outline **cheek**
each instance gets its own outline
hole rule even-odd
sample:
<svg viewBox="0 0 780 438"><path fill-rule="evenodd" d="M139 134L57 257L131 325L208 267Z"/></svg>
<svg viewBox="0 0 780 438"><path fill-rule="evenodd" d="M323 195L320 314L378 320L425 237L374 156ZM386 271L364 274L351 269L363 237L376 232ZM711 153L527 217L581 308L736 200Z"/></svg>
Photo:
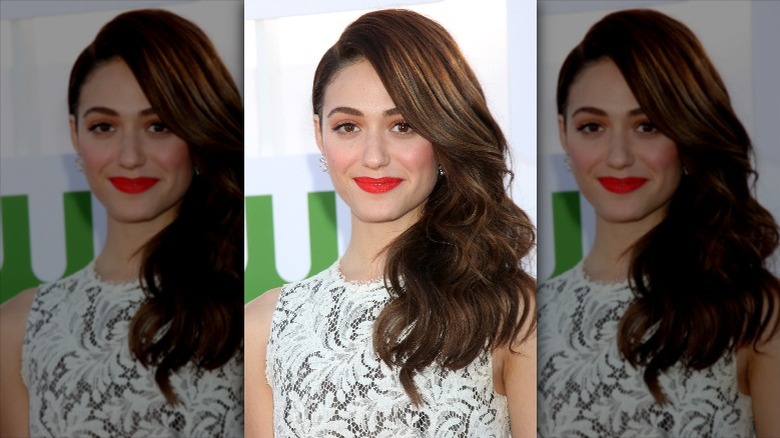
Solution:
<svg viewBox="0 0 780 438"><path fill-rule="evenodd" d="M108 147L104 145L90 145L89 143L81 142L80 145L80 154L82 161L82 167L86 173L90 173L102 168L111 163L114 159L113 152L114 148Z"/></svg>
<svg viewBox="0 0 780 438"><path fill-rule="evenodd" d="M402 163L405 167L425 173L429 173L436 174L437 164L432 144L426 140L421 139L421 141L410 144L404 145L398 148L397 160Z"/></svg>
<svg viewBox="0 0 780 438"><path fill-rule="evenodd" d="M158 148L153 152L154 160L161 168L173 173L191 173L193 165L190 156L188 147L184 142L180 140Z"/></svg>
<svg viewBox="0 0 780 438"><path fill-rule="evenodd" d="M569 148L569 154L571 162L572 171L577 172L586 170L593 166L601 161L601 158L596 148L590 147L578 147L578 145L574 145Z"/></svg>
<svg viewBox="0 0 780 438"><path fill-rule="evenodd" d="M676 145L670 140L666 140L646 149L652 151L645 156L645 161L649 167L653 168L660 172L679 173L681 172L681 165L678 154Z"/></svg>

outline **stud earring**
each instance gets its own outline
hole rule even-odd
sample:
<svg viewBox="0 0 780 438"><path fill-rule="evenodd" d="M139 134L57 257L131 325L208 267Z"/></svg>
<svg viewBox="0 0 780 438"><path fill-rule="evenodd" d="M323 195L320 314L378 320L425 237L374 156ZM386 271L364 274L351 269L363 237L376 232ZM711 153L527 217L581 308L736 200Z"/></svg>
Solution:
<svg viewBox="0 0 780 438"><path fill-rule="evenodd" d="M197 166L193 166L193 172L195 176L199 176L200 174L200 172Z"/></svg>
<svg viewBox="0 0 780 438"><path fill-rule="evenodd" d="M324 155L325 154L321 155L321 156L319 160L319 164L323 172L328 173L328 166L327 161Z"/></svg>
<svg viewBox="0 0 780 438"><path fill-rule="evenodd" d="M567 153L564 158L564 163L566 168L570 173L571 171L571 158Z"/></svg>
<svg viewBox="0 0 780 438"><path fill-rule="evenodd" d="M438 165L438 174L440 177L445 175L445 172L441 166L442 165Z"/></svg>
<svg viewBox="0 0 780 438"><path fill-rule="evenodd" d="M81 156L79 154L75 159L75 164L78 171L83 173L83 160Z"/></svg>
<svg viewBox="0 0 780 438"><path fill-rule="evenodd" d="M682 173L684 176L688 176L689 174L689 172L686 166L684 164L682 167Z"/></svg>

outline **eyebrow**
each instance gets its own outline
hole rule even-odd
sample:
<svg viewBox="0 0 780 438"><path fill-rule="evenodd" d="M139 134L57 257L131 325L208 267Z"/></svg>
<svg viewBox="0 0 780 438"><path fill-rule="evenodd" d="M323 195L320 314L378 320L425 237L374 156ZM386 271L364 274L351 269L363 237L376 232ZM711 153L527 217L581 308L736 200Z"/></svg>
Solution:
<svg viewBox="0 0 780 438"><path fill-rule="evenodd" d="M358 117L363 117L364 115L360 110L350 107L341 106L333 109L327 114L327 117L331 117L334 113L342 113ZM400 114L400 110L397 108L393 108L384 111L383 114L384 117L392 116Z"/></svg>
<svg viewBox="0 0 780 438"><path fill-rule="evenodd" d="M579 113L586 113L601 116L606 116L607 112L599 108L586 106L585 107L581 107L577 109L572 113L570 117L573 117ZM646 114L642 108L636 108L629 111L628 114L630 116L634 116Z"/></svg>
<svg viewBox="0 0 780 438"><path fill-rule="evenodd" d="M82 114L82 118L93 112L106 115L113 116L118 116L119 114L116 110L106 107L100 106L96 106L88 109ZM151 108L148 108L138 112L139 116L145 116L157 114L155 110Z"/></svg>

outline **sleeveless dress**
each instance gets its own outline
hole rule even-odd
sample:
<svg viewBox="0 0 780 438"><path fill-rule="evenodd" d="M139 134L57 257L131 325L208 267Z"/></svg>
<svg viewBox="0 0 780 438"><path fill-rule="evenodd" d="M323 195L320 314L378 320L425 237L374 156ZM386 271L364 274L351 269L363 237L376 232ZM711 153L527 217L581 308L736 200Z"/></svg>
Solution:
<svg viewBox="0 0 780 438"><path fill-rule="evenodd" d="M29 415L31 437L243 437L243 356L237 355L222 367L213 371L200 370L188 364L172 375L170 381L180 402L175 406L169 406L154 380L154 368L146 369L130 355L128 341L130 321L145 297L139 283L110 283L100 280L95 273L93 262L84 269L66 278L38 287L27 322L22 354L22 377L28 389L30 406Z"/></svg>
<svg viewBox="0 0 780 438"><path fill-rule="evenodd" d="M539 291L538 372L538 431L540 437L640 437L753 437L751 398L738 391L736 358L728 355L706 369L697 372L676 365L658 378L668 402L664 407L656 404L642 378L642 371L635 369L620 357L617 347L617 329L620 318L634 298L628 283L597 283L586 279L581 261L575 268L542 284Z"/></svg>
<svg viewBox="0 0 780 438"><path fill-rule="evenodd" d="M273 316L267 351L266 378L273 391L274 409L274 429L276 437L383 437L392 438L419 437L509 437L507 400L493 390L491 355L486 351L464 369L452 371L433 365L415 376L414 380L424 400L423 406L415 407L401 386L397 370L391 369L374 354L372 339L374 321L391 296L381 280L365 283L346 282L339 272L338 262L328 269L306 280L283 287Z"/></svg>

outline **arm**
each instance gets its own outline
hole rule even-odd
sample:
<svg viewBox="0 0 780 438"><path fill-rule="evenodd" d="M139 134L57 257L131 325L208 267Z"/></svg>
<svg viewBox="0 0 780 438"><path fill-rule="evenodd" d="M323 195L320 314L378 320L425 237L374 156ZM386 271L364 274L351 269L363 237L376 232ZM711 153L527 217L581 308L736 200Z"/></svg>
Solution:
<svg viewBox="0 0 780 438"><path fill-rule="evenodd" d="M757 437L780 437L780 381L780 330L772 336L767 336L759 345L757 351L751 346L743 347L747 349L747 377L749 392L752 402L755 429ZM776 305L774 315L769 327L774 325L780 316L780 310Z"/></svg>
<svg viewBox="0 0 780 438"><path fill-rule="evenodd" d="M27 389L22 380L21 373L21 358L27 319L35 293L36 289L29 289L9 300L0 307L0 386L2 390L0 394L0 437L29 437L29 399Z"/></svg>
<svg viewBox="0 0 780 438"><path fill-rule="evenodd" d="M272 315L279 295L279 288L269 291L247 304L245 308L245 406L245 433L247 438L268 438L273 437L273 406L272 391L265 377L266 347L269 336Z"/></svg>
<svg viewBox="0 0 780 438"><path fill-rule="evenodd" d="M514 352L509 351L508 347L504 353L505 357L503 368L503 379L508 400L511 430L513 438L527 438L536 437L537 429L537 363L536 331L534 330L529 339L514 347Z"/></svg>

